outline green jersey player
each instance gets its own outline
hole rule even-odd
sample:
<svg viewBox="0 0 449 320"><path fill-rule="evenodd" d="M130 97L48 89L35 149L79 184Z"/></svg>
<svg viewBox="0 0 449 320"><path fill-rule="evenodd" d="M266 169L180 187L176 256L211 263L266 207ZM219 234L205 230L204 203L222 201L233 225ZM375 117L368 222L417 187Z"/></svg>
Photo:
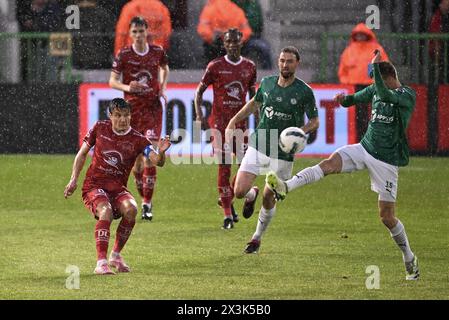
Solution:
<svg viewBox="0 0 449 320"><path fill-rule="evenodd" d="M300 62L299 50L294 47L287 47L281 50L278 62L280 75L263 78L256 94L229 122L226 132L226 142L230 142L235 129L235 125L253 113L260 112L260 119L257 129L251 137L249 146L241 163L234 186L234 193L237 199L246 198L243 210L243 217L248 218L254 213L254 205L259 192L257 186L253 187L254 182L258 175L265 174L270 171L274 171L284 179L289 179L292 175L294 155L284 153L278 146L279 135L286 127L299 127L306 134L317 129L319 125L318 114L312 89L303 81L295 77L295 72ZM265 188L263 194L263 204L260 211L256 231L245 249L245 253L256 253L259 248L262 235L270 222L276 210L275 206L276 202L275 194L270 188ZM309 121L305 123L305 113Z"/></svg>
<svg viewBox="0 0 449 320"><path fill-rule="evenodd" d="M395 216L395 206L398 177L398 167L407 165L409 161L409 150L406 137L406 129L415 106L416 96L414 91L409 87L401 85L398 79L396 70L390 62L380 62L380 54L376 52L372 62L374 80L374 84L353 95L338 94L334 99L344 107L348 107L357 103L372 102L372 115L366 132L360 143L346 146L339 148L327 159L314 166L302 170L291 179L286 181L274 173L266 174L266 186L275 191L279 198L285 198L287 192L322 179L325 175L340 173L346 173L364 169L368 170L371 180L371 189L378 194L378 204L381 221L389 230L394 240L403 253L403 259L406 269L406 280L417 280L419 276L418 259L411 250L404 226Z"/></svg>

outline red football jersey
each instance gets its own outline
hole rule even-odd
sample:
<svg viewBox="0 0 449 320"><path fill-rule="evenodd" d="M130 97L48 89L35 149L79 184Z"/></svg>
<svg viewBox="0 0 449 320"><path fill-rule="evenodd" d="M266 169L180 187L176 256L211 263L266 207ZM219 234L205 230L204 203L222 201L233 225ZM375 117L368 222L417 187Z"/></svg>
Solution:
<svg viewBox="0 0 449 320"><path fill-rule="evenodd" d="M87 171L83 186L83 192L93 189L104 189L105 191L112 192L124 186L126 187L129 175L138 155L141 154L146 146L152 144L142 134L131 128L125 134L118 134L112 128L112 124L110 120L98 121L85 137L84 141L91 147L95 146L92 162Z"/></svg>
<svg viewBox="0 0 449 320"><path fill-rule="evenodd" d="M159 67L168 64L168 59L166 54L162 47L148 44L147 50L143 53L137 53L133 46L124 47L117 55L113 62L112 71L118 74L122 74L123 78L122 82L127 85L132 81L136 81L149 87L147 90L138 94L125 92L125 100L131 103L134 108L135 101L140 102L135 105L152 105L159 96L160 87L158 78L159 72Z"/></svg>
<svg viewBox="0 0 449 320"><path fill-rule="evenodd" d="M243 57L238 62L234 63L225 56L211 61L208 65L205 73L201 81L205 86L213 85L213 106L211 115L209 118L209 126L221 129L225 128L232 117L245 105L247 93L250 88L255 86L257 75L256 65L250 60Z"/></svg>

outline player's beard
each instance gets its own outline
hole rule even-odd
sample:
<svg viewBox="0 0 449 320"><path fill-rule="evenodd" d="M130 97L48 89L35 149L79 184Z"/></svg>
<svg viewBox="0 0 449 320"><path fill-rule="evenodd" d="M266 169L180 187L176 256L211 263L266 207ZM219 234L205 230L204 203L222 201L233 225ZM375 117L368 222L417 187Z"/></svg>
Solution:
<svg viewBox="0 0 449 320"><path fill-rule="evenodd" d="M284 78L286 80L290 79L290 77L291 79L293 75L294 77L294 72L288 71L281 71L281 75L283 79Z"/></svg>

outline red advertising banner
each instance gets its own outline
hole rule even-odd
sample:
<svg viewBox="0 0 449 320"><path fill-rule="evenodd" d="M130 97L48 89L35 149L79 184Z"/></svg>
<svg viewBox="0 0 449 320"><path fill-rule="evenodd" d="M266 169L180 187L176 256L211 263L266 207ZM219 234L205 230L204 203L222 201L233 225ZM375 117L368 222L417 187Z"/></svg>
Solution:
<svg viewBox="0 0 449 320"><path fill-rule="evenodd" d="M438 152L449 152L449 85L440 85L439 90L438 97L438 149L437 147Z"/></svg>
<svg viewBox="0 0 449 320"><path fill-rule="evenodd" d="M426 152L428 148L428 96L427 87L423 85L408 85L416 91L416 105L408 126L407 133L409 146L411 151L420 152Z"/></svg>

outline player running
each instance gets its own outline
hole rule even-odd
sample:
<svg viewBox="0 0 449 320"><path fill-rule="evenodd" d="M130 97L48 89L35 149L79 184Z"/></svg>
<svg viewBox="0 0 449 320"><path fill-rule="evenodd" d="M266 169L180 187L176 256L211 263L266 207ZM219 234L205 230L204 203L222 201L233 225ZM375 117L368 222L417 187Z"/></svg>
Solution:
<svg viewBox="0 0 449 320"><path fill-rule="evenodd" d="M380 55L378 51L372 61L374 84L355 94L346 96L339 93L334 99L344 107L348 107L360 103L372 103L372 115L366 132L360 143L346 146L339 148L327 159L312 167L303 169L292 178L284 182L285 178L279 177L274 172L266 175L266 186L279 194L280 198L285 198L287 193L305 185L319 180L330 174L345 173L367 169L371 179L371 189L378 194L378 203L380 218L384 225L389 229L391 236L402 252L406 271L406 280L418 280L419 274L418 259L412 251L403 225L400 220L395 217L395 205L397 192L398 174L398 166L406 166L409 161L409 150L406 135L406 129L415 106L416 95L413 89L403 85L399 82L396 69L390 62L380 62Z"/></svg>
<svg viewBox="0 0 449 320"><path fill-rule="evenodd" d="M283 180L291 177L294 158L294 154L286 154L279 147L278 143L280 134L286 127L300 127L306 135L319 127L318 111L312 89L303 81L295 77L295 73L300 63L300 57L298 49L290 46L282 49L278 61L279 75L263 78L257 93L229 123L227 128L226 137L228 142L238 122L260 109L261 118L255 133L251 137L249 146L238 171L234 189L235 196L239 199L245 197L247 202L251 204L253 210L256 193L253 186L255 180L258 175L265 174L270 170L274 170ZM256 231L245 249L244 253L256 253L259 248L262 236L276 211L276 199L272 190L265 187L263 193L263 203L259 215ZM309 120L305 124L304 113ZM252 209L247 216L253 215Z"/></svg>
<svg viewBox="0 0 449 320"><path fill-rule="evenodd" d="M131 106L124 99L118 98L112 100L109 109L109 116L110 120L98 121L85 137L82 145L74 160L71 178L64 191L65 198L71 196L77 188L78 178L83 167L88 153L91 148L95 146L92 162L87 171L82 190L82 197L85 205L98 221L95 227L95 235L97 255L97 265L93 273L100 275L116 274L110 269L109 265L113 267L119 272L129 272L130 268L121 256L121 252L127 241L133 229L137 212L137 203L127 188L128 178L137 157L143 154L154 165L163 166L165 161L165 151L169 148L170 144L168 137L160 140L155 148L148 139L130 126L131 116ZM121 219L117 229L115 243L109 259L108 266L107 255L110 233L110 226L113 219Z"/></svg>
<svg viewBox="0 0 449 320"><path fill-rule="evenodd" d="M218 178L219 203L223 209L224 213L223 229L233 229L233 223L238 221L238 216L235 212L232 202L234 197L232 185L230 181L231 171L231 160L230 153L233 152L237 155L239 163L243 156L248 138L239 139L235 138L230 145L232 149L226 148L225 139L225 130L231 118L244 106L248 91L250 98L254 97L257 74L256 66L252 61L241 56L242 40L242 33L237 29L229 29L224 35L224 47L227 54L210 62L196 91L195 100L196 120L203 123L203 128L205 118L201 109L203 93L212 83L214 95L212 113L208 120L209 126L213 129L213 149L219 163ZM235 126L245 132L247 128L247 119L243 118ZM258 191L255 187L256 198Z"/></svg>
<svg viewBox="0 0 449 320"><path fill-rule="evenodd" d="M148 27L147 23L142 17L134 17L130 23L130 35L133 40L133 44L120 50L113 63L109 84L113 88L124 91L126 100L132 105L131 126L152 141L158 141L160 137L162 128L162 108L160 97L167 103L167 98L164 93L166 89L169 71L167 56L163 49L159 46L152 45L147 43ZM152 220L153 216L152 198L156 180L156 167L143 157L139 156L133 169L137 189L142 199L142 219ZM122 75L122 81L119 80Z"/></svg>

